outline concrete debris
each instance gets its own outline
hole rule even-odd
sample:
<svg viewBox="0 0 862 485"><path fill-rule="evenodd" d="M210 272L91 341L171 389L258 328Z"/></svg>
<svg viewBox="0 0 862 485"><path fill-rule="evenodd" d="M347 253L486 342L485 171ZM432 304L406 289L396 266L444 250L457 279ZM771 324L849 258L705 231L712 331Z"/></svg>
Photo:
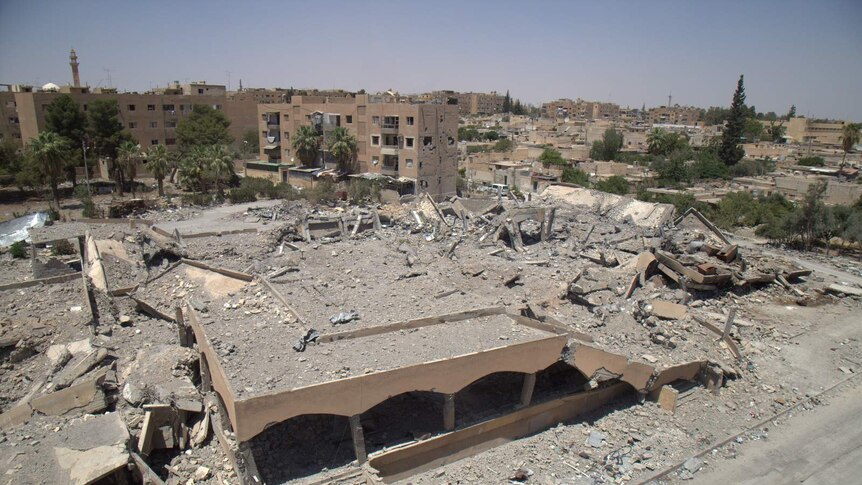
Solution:
<svg viewBox="0 0 862 485"><path fill-rule="evenodd" d="M359 314L355 311L349 311L347 312L341 312L330 317L329 319L330 323L334 325L345 324L355 320L359 320Z"/></svg>
<svg viewBox="0 0 862 485"><path fill-rule="evenodd" d="M853 318L862 292L854 277L861 266L849 258L817 260L818 273L802 266L807 256L782 248L757 248L744 238L724 233L694 209L673 220L673 207L575 187L553 186L528 198L392 197L382 206L314 205L302 200L207 208L165 206L145 214L155 222L87 224L84 254L89 276L0 290L0 429L0 459L11 482L89 483L99 479L153 483L283 483L297 478L338 483L408 480L418 485L450 480L477 484L506 478L513 483L620 483L643 480L725 433L807 401L806 391L820 384L775 360L797 357L825 313L837 319ZM827 376L856 373L857 339L830 342ZM32 268L2 257L3 276L13 284ZM688 459L677 473L685 480L704 469L703 459ZM432 464L421 461L447 449L462 459ZM38 256L47 270L61 270L40 247ZM592 410L580 420L566 414L585 405ZM733 456L735 443L709 457ZM386 465L368 470L357 466L366 460Z"/></svg>

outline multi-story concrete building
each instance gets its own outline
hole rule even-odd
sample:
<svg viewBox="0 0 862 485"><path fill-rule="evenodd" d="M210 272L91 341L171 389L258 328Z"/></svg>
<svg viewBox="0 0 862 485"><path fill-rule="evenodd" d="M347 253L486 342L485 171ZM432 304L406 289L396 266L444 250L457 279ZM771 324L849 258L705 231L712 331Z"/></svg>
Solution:
<svg viewBox="0 0 862 485"><path fill-rule="evenodd" d="M459 114L461 116L489 115L502 113L505 96L498 94L495 90L488 93L477 93L473 92L461 93L453 91L434 91L427 93L421 94L415 97L416 100L423 101L446 102L446 100L452 98L457 99Z"/></svg>
<svg viewBox="0 0 862 485"><path fill-rule="evenodd" d="M693 126L696 125L699 119L701 110L698 108L685 106L676 105L672 106L660 106L649 110L647 120L652 124L667 124Z"/></svg>
<svg viewBox="0 0 862 485"><path fill-rule="evenodd" d="M542 113L545 118L560 119L568 118L571 120L592 121L590 120L605 120L614 121L619 119L621 111L619 105L613 103L609 103L592 101L564 99L560 99L542 105Z"/></svg>
<svg viewBox="0 0 862 485"><path fill-rule="evenodd" d="M357 156L353 174L384 178L402 194L427 192L432 195L454 194L457 174L457 143L458 107L455 101L419 103L396 95L375 95L359 94L354 96L334 97L312 96L293 96L288 103L258 105L258 128L260 135L260 162L247 164L247 174L264 175L276 181L287 182L300 187L309 187L326 169L333 170L338 166L326 150L327 138L336 127L345 127L357 140ZM316 161L309 166L303 166L292 147L292 140L300 126L315 126L321 137L320 153Z"/></svg>
<svg viewBox="0 0 862 485"><path fill-rule="evenodd" d="M801 117L795 117L786 122L786 135L789 141L796 143L807 144L810 142L815 144L835 146L841 146L842 142L842 137L844 126L849 122L836 120L820 120Z"/></svg>
<svg viewBox="0 0 862 485"><path fill-rule="evenodd" d="M257 130L257 99L226 92L225 86L200 83L182 85L177 84L147 93L120 93L111 89L101 89L91 90L87 87L63 86L53 90L37 90L27 87L16 87L0 93L0 108L2 115L0 122L0 138L14 140L23 145L45 129L45 116L49 105L62 94L67 94L80 105L82 110L86 112L90 103L99 100L113 99L118 102L120 120L138 143L144 146L163 144L172 149L176 143L175 129L180 121L191 112L193 106L197 104L208 105L223 112L231 122L229 131L236 143L240 143L243 132Z"/></svg>

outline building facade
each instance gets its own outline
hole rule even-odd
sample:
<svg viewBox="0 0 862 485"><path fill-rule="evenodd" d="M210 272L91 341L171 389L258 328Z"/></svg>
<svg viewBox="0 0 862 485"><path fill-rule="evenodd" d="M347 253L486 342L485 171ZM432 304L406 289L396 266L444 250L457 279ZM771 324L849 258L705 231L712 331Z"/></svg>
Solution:
<svg viewBox="0 0 862 485"><path fill-rule="evenodd" d="M839 147L842 143L842 136L844 127L848 122L844 121L830 120L819 120L801 117L795 117L786 122L786 136L790 142L804 144L810 143L824 145Z"/></svg>
<svg viewBox="0 0 862 485"><path fill-rule="evenodd" d="M260 135L260 162L251 166L256 170L269 170L277 175L279 181L307 188L325 169L333 170L338 166L327 152L327 138L336 127L344 127L357 139L357 153L352 175L386 178L397 185L401 194L426 192L432 195L454 194L457 175L457 145L458 105L436 102L419 103L399 96L358 94L354 96L333 97L317 96L293 96L288 103L258 105L258 131ZM321 138L320 153L316 161L308 166L303 166L292 145L292 140L300 126L315 126Z"/></svg>
<svg viewBox="0 0 862 485"><path fill-rule="evenodd" d="M587 101L580 99L573 100L569 99L561 99L542 104L542 115L547 118L556 119L566 119L584 121L602 120L615 121L619 119L621 114L620 106L614 103L610 103L593 101Z"/></svg>
<svg viewBox="0 0 862 485"><path fill-rule="evenodd" d="M650 124L666 124L692 126L696 125L699 120L701 111L699 108L693 107L675 105L673 106L660 106L649 110L647 118Z"/></svg>
<svg viewBox="0 0 862 485"><path fill-rule="evenodd" d="M49 105L62 94L67 94L80 105L85 114L90 103L99 100L117 100L119 109L119 120L141 146L164 145L173 150L176 144L175 130L179 122L190 113L194 105L208 105L223 112L230 122L229 133L234 139L234 145L239 146L243 134L248 131L258 131L257 112L258 96L247 95L242 92L228 93L223 85L212 85L201 82L175 85L145 93L119 93L111 89L101 89L91 90L87 87L65 86L53 91L40 91L27 87L15 87L0 93L0 140L11 139L22 146L45 129L45 117Z"/></svg>

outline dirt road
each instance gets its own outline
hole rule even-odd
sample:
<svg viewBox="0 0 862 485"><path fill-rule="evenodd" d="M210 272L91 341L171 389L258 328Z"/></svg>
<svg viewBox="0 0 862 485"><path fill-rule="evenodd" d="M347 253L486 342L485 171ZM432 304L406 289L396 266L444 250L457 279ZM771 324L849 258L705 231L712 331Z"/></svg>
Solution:
<svg viewBox="0 0 862 485"><path fill-rule="evenodd" d="M727 483L760 485L798 483L810 485L819 484L842 484L857 483L862 473L862 400L860 383L852 383L840 387L826 404L797 416L770 431L768 439L747 443L738 459L720 461L707 471L697 474L691 484Z"/></svg>

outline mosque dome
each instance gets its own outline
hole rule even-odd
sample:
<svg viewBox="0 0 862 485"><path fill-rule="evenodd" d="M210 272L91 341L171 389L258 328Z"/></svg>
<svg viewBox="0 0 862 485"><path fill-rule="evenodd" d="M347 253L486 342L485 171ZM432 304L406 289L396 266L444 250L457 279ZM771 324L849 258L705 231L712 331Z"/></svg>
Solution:
<svg viewBox="0 0 862 485"><path fill-rule="evenodd" d="M41 87L42 92L43 91L59 91L60 87L57 85L53 83L50 82L45 84Z"/></svg>

